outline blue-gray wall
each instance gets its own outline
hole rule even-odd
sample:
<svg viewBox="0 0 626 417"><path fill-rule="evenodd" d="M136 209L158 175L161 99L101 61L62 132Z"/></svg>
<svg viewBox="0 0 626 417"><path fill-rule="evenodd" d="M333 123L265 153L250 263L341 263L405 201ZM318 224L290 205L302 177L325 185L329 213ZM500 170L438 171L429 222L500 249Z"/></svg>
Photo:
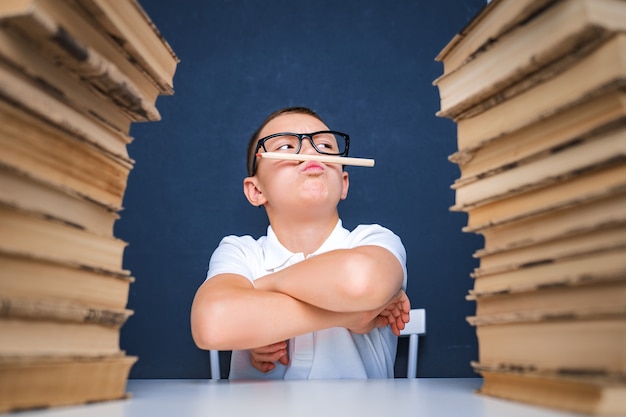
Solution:
<svg viewBox="0 0 626 417"><path fill-rule="evenodd" d="M330 127L351 134L351 155L376 158L376 168L349 167L351 183L349 199L340 204L340 215L348 229L360 223L380 223L400 235L408 252L409 293L413 306L427 309L427 335L421 339L418 377L474 377L469 362L478 358L475 334L464 318L473 313L474 305L463 298L472 284L469 274L476 264L471 254L483 244L479 237L461 232L467 215L448 211L455 198L450 186L459 174L457 167L446 160L456 147L454 122L434 116L439 107L438 91L431 83L444 69L433 58L484 4L484 0L308 0L186 0L174 1L144 0L140 2L181 59L174 80L175 96L158 98L161 122L134 125L131 132L135 140L128 150L137 163L130 176L121 219L116 225L116 235L128 242L124 264L137 279L132 286L128 307L136 311L122 329L121 347L139 358L130 378L205 378L209 376L208 354L196 348L190 336L189 313L194 293L205 277L208 259L221 238L228 234L264 235L267 223L263 210L250 207L242 194L242 180L245 175L245 146L251 133L268 113L283 106L302 105L316 109ZM406 344L400 344L401 364L406 360Z"/></svg>

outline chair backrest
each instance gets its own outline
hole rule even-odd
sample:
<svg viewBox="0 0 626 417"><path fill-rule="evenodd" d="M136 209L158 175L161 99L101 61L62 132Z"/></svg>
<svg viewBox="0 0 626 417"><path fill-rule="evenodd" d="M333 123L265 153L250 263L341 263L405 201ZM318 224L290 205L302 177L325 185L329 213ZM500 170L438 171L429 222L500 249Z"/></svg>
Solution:
<svg viewBox="0 0 626 417"><path fill-rule="evenodd" d="M408 354L407 377L411 379L416 378L417 374L418 346L418 336L426 333L426 314L424 309L412 309L410 312L410 321L406 325L405 329L401 330L401 337L405 336L409 336L409 350Z"/></svg>
<svg viewBox="0 0 626 417"><path fill-rule="evenodd" d="M412 309L410 312L410 321L401 332L401 337L405 336L409 336L409 347L407 371L407 378L416 378L417 372L418 346L418 336L426 333L426 324L425 326L426 315L424 309ZM219 351L214 350L210 350L210 379L221 379L220 374Z"/></svg>

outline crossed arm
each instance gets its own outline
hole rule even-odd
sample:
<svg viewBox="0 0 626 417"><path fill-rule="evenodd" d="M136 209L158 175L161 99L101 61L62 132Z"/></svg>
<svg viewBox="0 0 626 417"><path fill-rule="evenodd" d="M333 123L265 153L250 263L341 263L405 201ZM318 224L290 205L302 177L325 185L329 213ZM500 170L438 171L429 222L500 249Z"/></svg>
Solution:
<svg viewBox="0 0 626 417"><path fill-rule="evenodd" d="M401 264L391 252L379 246L361 246L356 248L337 250L318 255L279 271L257 279L253 285L247 278L234 274L222 274L209 279L198 289L192 306L191 317L192 336L199 348L220 350L251 349L276 344L295 336L331 327L343 327L357 333L366 333L377 327L389 326L397 335L409 318L410 304L406 294L402 291L403 271Z"/></svg>

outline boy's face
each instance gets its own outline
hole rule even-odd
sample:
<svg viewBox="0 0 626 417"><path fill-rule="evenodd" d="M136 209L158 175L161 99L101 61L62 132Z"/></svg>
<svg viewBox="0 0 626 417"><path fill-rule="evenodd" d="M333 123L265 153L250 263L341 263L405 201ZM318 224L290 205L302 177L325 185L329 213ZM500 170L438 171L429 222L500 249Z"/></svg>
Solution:
<svg viewBox="0 0 626 417"><path fill-rule="evenodd" d="M326 164L314 161L286 161L257 158L257 170L254 176L247 178L244 182L244 189L249 188L245 184L252 184L257 190L246 190L246 195L253 205L265 205L267 210L298 210L305 214L309 209L320 210L330 210L336 213L336 206L340 200L346 198L349 184L348 175L339 164ZM308 133L329 129L325 124L316 118L305 114L291 113L282 115L270 121L261 131L259 137L264 137L279 132ZM300 154L318 154L308 139L304 137ZM249 191L256 193L250 196Z"/></svg>

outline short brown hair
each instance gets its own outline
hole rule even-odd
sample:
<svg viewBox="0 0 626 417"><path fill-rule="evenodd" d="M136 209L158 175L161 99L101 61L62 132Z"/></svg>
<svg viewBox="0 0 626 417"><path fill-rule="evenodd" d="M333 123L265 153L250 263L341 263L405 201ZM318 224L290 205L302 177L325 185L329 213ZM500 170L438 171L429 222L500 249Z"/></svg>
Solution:
<svg viewBox="0 0 626 417"><path fill-rule="evenodd" d="M254 154L260 133L267 124L272 120L282 115L295 113L309 115L319 120L324 123L320 116L314 111L306 107L287 107L278 110L270 114L253 134L249 141L247 149L247 168L248 176L254 175L253 166L256 155Z"/></svg>

